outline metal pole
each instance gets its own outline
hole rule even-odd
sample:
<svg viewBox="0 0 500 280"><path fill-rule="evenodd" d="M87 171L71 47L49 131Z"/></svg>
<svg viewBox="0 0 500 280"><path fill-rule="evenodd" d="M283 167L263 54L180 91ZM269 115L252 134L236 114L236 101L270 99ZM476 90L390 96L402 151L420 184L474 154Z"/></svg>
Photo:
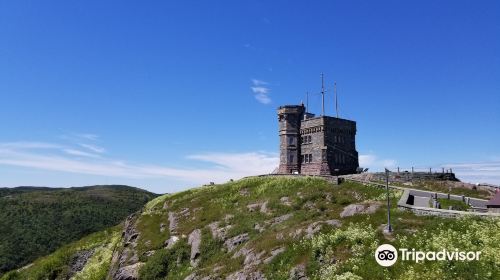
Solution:
<svg viewBox="0 0 500 280"><path fill-rule="evenodd" d="M389 186L389 170L387 169L385 169L386 175L386 182L387 200L387 214L388 220L386 230L386 232L390 232L389 233L393 231L391 226L390 217L390 203Z"/></svg>
<svg viewBox="0 0 500 280"><path fill-rule="evenodd" d="M337 91L336 80L334 83L335 100L336 116L338 118L339 118L338 105L338 100Z"/></svg>
<svg viewBox="0 0 500 280"><path fill-rule="evenodd" d="M324 116L325 114L324 99L325 90L324 89L324 77L323 73L321 73L322 87L322 92L321 90L322 96L322 114L320 115Z"/></svg>

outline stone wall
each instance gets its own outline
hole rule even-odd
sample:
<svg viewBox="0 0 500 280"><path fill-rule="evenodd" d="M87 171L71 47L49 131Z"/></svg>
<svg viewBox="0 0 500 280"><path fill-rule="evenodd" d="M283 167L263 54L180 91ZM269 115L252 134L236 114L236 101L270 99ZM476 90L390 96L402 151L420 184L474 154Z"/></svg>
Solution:
<svg viewBox="0 0 500 280"><path fill-rule="evenodd" d="M461 211L442 209L433 208L427 207L418 207L407 203L410 197L413 190L407 188L398 202L398 209L410 211L417 215L428 216L451 217L453 218L473 215L471 216L488 217L500 217L500 213L479 212ZM438 198L443 198L449 196L446 194L438 193ZM474 200L480 201L478 198ZM431 191L427 193L432 194ZM461 198L461 196L457 196L457 197ZM486 202L486 200L483 201Z"/></svg>

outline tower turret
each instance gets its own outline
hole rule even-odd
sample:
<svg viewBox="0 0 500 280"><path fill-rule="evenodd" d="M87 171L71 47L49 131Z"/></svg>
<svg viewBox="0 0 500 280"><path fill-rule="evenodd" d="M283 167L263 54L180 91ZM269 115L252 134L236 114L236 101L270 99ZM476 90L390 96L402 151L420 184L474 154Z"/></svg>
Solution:
<svg viewBox="0 0 500 280"><path fill-rule="evenodd" d="M280 139L280 162L278 172L280 174L289 174L300 173L301 156L300 146L301 148L300 131L301 121L304 115L305 109L304 105L285 105L278 108L279 133Z"/></svg>

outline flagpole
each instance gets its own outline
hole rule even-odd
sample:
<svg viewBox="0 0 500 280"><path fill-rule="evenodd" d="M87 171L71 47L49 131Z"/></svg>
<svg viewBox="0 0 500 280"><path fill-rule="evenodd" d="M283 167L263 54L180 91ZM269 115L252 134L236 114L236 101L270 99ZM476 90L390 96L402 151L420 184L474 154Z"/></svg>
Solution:
<svg viewBox="0 0 500 280"><path fill-rule="evenodd" d="M386 167L385 171L386 175L386 183L387 201L387 216L388 220L386 230L386 232L390 233L393 231L390 220L390 204L389 185L389 172L390 172Z"/></svg>

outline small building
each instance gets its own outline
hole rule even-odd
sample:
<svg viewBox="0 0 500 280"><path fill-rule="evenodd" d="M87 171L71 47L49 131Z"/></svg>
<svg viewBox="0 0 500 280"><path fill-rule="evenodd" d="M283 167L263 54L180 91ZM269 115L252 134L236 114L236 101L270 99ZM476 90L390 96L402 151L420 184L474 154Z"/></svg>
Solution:
<svg viewBox="0 0 500 280"><path fill-rule="evenodd" d="M279 174L329 175L337 175L352 174L356 173L359 166L358 153L355 146L356 122L345 119L323 115L319 116L306 112L305 106L303 105L287 105L279 107L277 111L278 115L280 144L280 162L278 170Z"/></svg>
<svg viewBox="0 0 500 280"><path fill-rule="evenodd" d="M486 206L488 210L488 212L499 213L500 213L500 191L497 190L493 198L489 200L486 204Z"/></svg>

